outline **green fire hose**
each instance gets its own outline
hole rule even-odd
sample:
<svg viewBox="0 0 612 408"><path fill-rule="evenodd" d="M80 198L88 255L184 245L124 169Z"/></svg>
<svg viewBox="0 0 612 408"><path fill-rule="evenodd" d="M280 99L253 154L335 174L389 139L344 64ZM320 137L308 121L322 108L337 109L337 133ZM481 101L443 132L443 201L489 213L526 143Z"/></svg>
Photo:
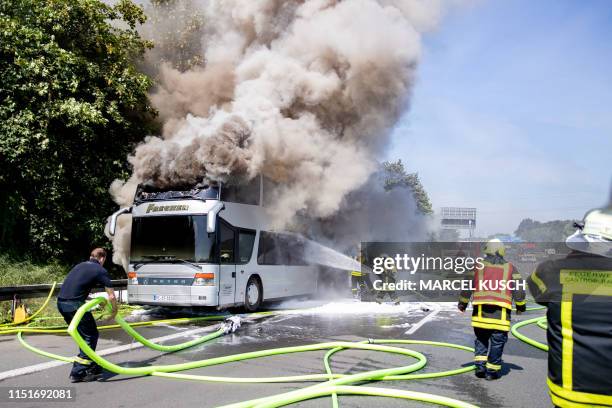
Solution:
<svg viewBox="0 0 612 408"><path fill-rule="evenodd" d="M544 351L548 351L549 349L548 345L535 340L530 338L523 334L518 331L519 328L532 324L537 324L541 328L546 329L546 316L542 317L538 317L522 321L512 326L511 333L518 339L528 344Z"/></svg>
<svg viewBox="0 0 612 408"><path fill-rule="evenodd" d="M76 329L84 314L100 304L108 311L112 308L105 298L100 297L87 302L77 312L70 325L42 328L22 326L12 323L0 325L0 335L17 333L19 342L28 350L49 358L70 363L74 358L54 354L37 348L27 343L23 337L23 333L38 333L69 334L88 357L105 369L117 374L134 375L149 375L174 379L197 381L239 383L265 383L311 381L323 381L318 384L277 395L229 405L234 408L259 407L276 407L325 396L331 396L333 407L338 408L338 395L361 395L398 398L437 404L453 407L475 407L470 404L447 397L412 391L351 385L368 381L408 380L436 378L461 374L474 370L473 365L445 371L429 373L414 373L426 365L427 359L422 353L398 347L386 346L382 344L415 344L453 348L474 353L472 348L450 343L415 340L369 340L358 342L337 341L293 347L287 347L264 350L179 364L142 367L123 367L110 362L97 354L85 342ZM328 350L324 357L325 373L290 376L268 377L226 377L186 374L180 372L186 370L263 357L319 350ZM331 356L346 349L357 349L392 353L407 356L418 360L410 365L376 370L353 374L333 374L331 367ZM231 322L224 324L217 330L199 338L175 345L164 345L151 342L133 328L161 324L176 324L206 321L224 320L228 315L199 317L167 319L132 323L128 323L120 316L114 317L117 324L98 326L100 330L121 328L142 345L161 352L174 352L205 343L234 330ZM517 330L533 323L546 330L546 317L538 317L517 323L511 329L512 334L521 341L547 352L548 346L526 336ZM22 324L31 321L48 306L56 283L41 307ZM545 307L531 307L526 310L539 310ZM260 312L259 314L271 314L274 312Z"/></svg>
<svg viewBox="0 0 612 408"><path fill-rule="evenodd" d="M414 373L426 365L427 359L422 353L405 348L383 345L387 344L417 344L453 348L473 353L473 348L449 343L414 340L370 340L358 342L337 341L300 346L276 348L177 364L148 366L144 367L123 367L106 360L89 347L77 331L77 327L84 314L98 305L103 305L109 312L111 307L105 298L95 298L79 308L67 330L69 334L88 357L106 370L117 374L132 375L149 375L174 379L198 381L244 383L261 383L311 381L323 381L312 386L272 396L229 405L231 407L276 407L324 396L331 396L335 408L337 404L337 395L363 395L398 398L439 404L452 407L468 408L474 405L447 397L412 391L353 385L366 381L407 380L444 377L469 372L475 368L472 364L456 369L431 373ZM180 373L182 371L257 358L318 350L329 350L324 358L325 373L293 376L258 378L241 378L195 375ZM368 350L397 354L417 359L413 363L399 367L381 369L352 374L334 374L331 369L330 359L333 354L348 349ZM135 324L129 324L120 316L116 316L115 320L121 328L140 343L150 348L164 352L178 351L215 339L235 329L236 321L224 324L217 330L200 338L183 343L169 346L157 344L145 338L134 329ZM29 350L52 359L71 362L73 358L56 355L36 348L26 343L22 336L25 328L21 328L18 334L19 341ZM211 320L223 318L223 316L212 316ZM190 320L205 320L201 318L194 318Z"/></svg>
<svg viewBox="0 0 612 408"><path fill-rule="evenodd" d="M229 316L227 315L214 315L212 316L204 316L188 318L176 318L127 323L125 323L131 327L139 327L163 324L183 324L201 321L210 321L223 320ZM39 327L30 327L26 326L20 327L13 327L6 329L0 328L0 335L21 333L54 334L67 335L67 325L59 325L61 326ZM121 328L120 324L113 324L111 325L106 325L98 326L98 330L107 330Z"/></svg>
<svg viewBox="0 0 612 408"><path fill-rule="evenodd" d="M548 326L547 321L545 318L542 318L535 323L541 328L545 330L547 330Z"/></svg>

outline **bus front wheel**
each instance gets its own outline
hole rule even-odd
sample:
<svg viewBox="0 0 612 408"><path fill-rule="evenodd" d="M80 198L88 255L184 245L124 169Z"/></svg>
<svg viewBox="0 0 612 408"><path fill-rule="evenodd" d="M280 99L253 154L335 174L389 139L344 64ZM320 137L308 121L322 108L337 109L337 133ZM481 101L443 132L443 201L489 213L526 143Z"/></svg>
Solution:
<svg viewBox="0 0 612 408"><path fill-rule="evenodd" d="M263 298L263 292L261 282L259 278L255 276L251 276L248 281L246 286L245 295L245 303L244 301L245 309L249 312L253 312L257 310L260 306L262 302Z"/></svg>

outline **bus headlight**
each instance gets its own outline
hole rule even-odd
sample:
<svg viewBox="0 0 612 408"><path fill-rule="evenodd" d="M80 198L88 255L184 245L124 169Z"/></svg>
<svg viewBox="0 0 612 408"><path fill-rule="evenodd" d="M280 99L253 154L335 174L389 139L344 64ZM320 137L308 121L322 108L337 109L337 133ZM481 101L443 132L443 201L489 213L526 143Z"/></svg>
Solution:
<svg viewBox="0 0 612 408"><path fill-rule="evenodd" d="M138 284L138 280L136 272L129 272L128 275L128 284L132 285L136 285Z"/></svg>
<svg viewBox="0 0 612 408"><path fill-rule="evenodd" d="M214 277L215 277L214 273L196 273L194 277L193 287L194 286L210 286L214 285Z"/></svg>

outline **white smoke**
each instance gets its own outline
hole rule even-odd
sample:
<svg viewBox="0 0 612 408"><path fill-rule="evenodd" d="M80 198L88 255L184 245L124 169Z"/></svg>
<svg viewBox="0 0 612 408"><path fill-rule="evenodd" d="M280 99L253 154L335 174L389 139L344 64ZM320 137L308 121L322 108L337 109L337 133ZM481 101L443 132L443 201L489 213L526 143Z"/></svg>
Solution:
<svg viewBox="0 0 612 408"><path fill-rule="evenodd" d="M205 23L201 41L204 64L185 72L166 66L161 69L161 84L151 98L164 121L163 136L146 138L129 159L134 171L127 183L116 181L110 190L120 206L130 205L136 183L149 182L161 187L197 183L203 179L236 182L262 174L278 183L273 211L280 227L292 221L297 213L316 218L331 217L338 211L347 195L363 186L377 167L377 162L388 143L389 131L407 105L420 52L421 32L434 26L439 15L438 2L419 0L292 0L212 0L201 4ZM127 250L118 248L125 238L115 238L116 253L125 254ZM118 237L129 233L124 224L117 232Z"/></svg>

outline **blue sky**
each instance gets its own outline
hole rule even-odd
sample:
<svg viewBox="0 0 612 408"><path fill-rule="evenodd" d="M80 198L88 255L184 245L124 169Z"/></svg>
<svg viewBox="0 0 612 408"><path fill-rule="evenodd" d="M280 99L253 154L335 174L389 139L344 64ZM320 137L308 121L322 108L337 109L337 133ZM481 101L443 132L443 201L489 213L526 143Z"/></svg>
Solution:
<svg viewBox="0 0 612 408"><path fill-rule="evenodd" d="M521 219L528 217L543 221L554 219L581 218L588 209L605 204L609 198L612 179L612 1L537 0L490 1L473 1L469 5L449 10L438 29L424 36L423 55L409 110L394 129L392 145L388 153L388 159L402 158L408 170L418 172L436 210L443 206L472 206L478 208L478 235L514 231Z"/></svg>

